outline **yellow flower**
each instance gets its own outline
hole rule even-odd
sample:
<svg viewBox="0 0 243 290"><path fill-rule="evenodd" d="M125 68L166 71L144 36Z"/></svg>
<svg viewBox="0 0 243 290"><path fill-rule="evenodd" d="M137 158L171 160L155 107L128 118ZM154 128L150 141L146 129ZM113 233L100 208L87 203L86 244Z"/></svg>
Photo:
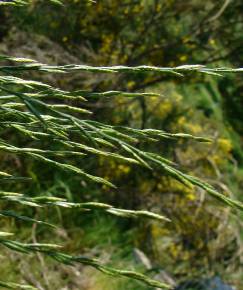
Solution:
<svg viewBox="0 0 243 290"><path fill-rule="evenodd" d="M230 140L225 138L222 138L218 139L218 144L219 148L225 152L229 153L232 149L232 144Z"/></svg>
<svg viewBox="0 0 243 290"><path fill-rule="evenodd" d="M118 167L118 170L122 172L120 173L127 174L131 171L131 168L129 166L120 164Z"/></svg>
<svg viewBox="0 0 243 290"><path fill-rule="evenodd" d="M190 199L188 200L192 201L196 200L196 195L192 192L191 192L186 195L187 199Z"/></svg>
<svg viewBox="0 0 243 290"><path fill-rule="evenodd" d="M183 55L179 57L179 59L182 63L183 62L187 61L188 57L185 55Z"/></svg>
<svg viewBox="0 0 243 290"><path fill-rule="evenodd" d="M67 42L68 41L68 37L66 36L65 35L62 39L63 42Z"/></svg>

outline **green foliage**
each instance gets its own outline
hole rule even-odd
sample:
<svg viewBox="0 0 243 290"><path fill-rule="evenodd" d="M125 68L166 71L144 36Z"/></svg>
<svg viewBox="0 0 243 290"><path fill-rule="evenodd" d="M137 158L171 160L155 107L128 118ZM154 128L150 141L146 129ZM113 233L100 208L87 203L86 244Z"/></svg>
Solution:
<svg viewBox="0 0 243 290"><path fill-rule="evenodd" d="M191 197L196 188L202 189L211 196L234 209L243 209L242 203L233 199L216 189L208 182L201 181L197 178L178 169L179 166L169 159L167 155L151 151L150 145L160 146L164 142L176 142L180 145L186 141L203 143L212 141L205 137L200 137L187 133L171 133L158 129L139 129L122 124L109 125L92 117L92 112L87 105L87 101L100 100L109 97L113 97L112 102L122 98L149 103L162 96L160 93L139 93L109 90L104 92L89 90L66 91L40 81L25 79L29 72L56 74L60 74L64 80L67 74L81 72L87 74L89 78L91 73L100 74L125 73L137 79L146 79L149 75L179 77L196 73L213 76L221 76L227 73L242 73L242 68L236 69L221 67L212 69L202 65L186 65L166 67L152 66L98 66L76 65L47 65L31 59L1 56L2 65L0 67L0 88L1 92L0 105L1 136L0 143L0 149L6 154L23 158L24 162L38 164L48 171L54 168L55 172L64 172L65 179L69 174L73 180L80 180L91 187L91 183L97 183L98 187L111 192L116 190L116 180L114 171L111 177L102 173L102 178L89 170L98 171L86 164L89 156L96 156L95 167L101 162L106 161L110 170L118 165L125 176L133 168L152 176L160 176L160 182L171 181L174 187L178 185L179 191L185 192ZM15 170L8 168L7 172L14 170L12 174L6 173L4 167L0 173L0 180L3 184L3 189L0 193L0 198L8 209L0 211L1 217L10 218L18 221L54 227L51 223L34 218L29 210L26 214L19 213L23 204L27 208L40 208L44 210L51 207L66 208L77 211L81 214L92 211L101 212L128 218L146 218L175 223L173 215L169 217L145 210L129 210L99 202L78 202L63 198L52 196L45 196L37 194L25 195L11 191L9 182L13 181L17 182L14 191L21 192L25 186L20 184L29 178L17 176ZM120 270L103 264L97 259L84 256L66 254L59 251L59 246L51 243L23 243L11 239L11 233L2 232L0 243L10 249L24 254L31 253L41 253L61 263L71 265L78 263L91 266L109 275L129 277L154 287L169 288L167 284L152 279L135 271ZM3 287L29 289L35 289L28 286L22 286L12 283L0 282ZM160 226L152 224L152 234L156 236L156 232ZM28 4L23 1L16 1L9 4ZM9 204L15 204L13 210L9 211ZM135 81L132 88L137 86ZM172 253L178 250L172 249Z"/></svg>
<svg viewBox="0 0 243 290"><path fill-rule="evenodd" d="M60 106L52 105L42 101L43 95L40 89L44 89L44 97L55 98L56 94L64 99L67 93L68 97L71 93L62 91L36 81L28 81L18 78L5 76L1 78L1 91L8 94L3 96L1 120L3 128L12 128L36 141L47 140L50 147L52 142L56 142L72 150L51 150L13 146L1 138L1 150L11 153L26 155L46 163L81 176L104 185L114 187L114 185L101 177L94 176L72 165L51 159L48 155L62 157L70 154L79 156L84 154L81 150L125 161L134 163L152 170L155 164L165 171L169 175L188 186L195 185L201 187L214 197L233 207L243 209L242 204L219 193L209 185L192 176L183 173L172 167L167 159L148 152L143 151L130 144L145 140L157 141L161 138L192 138L201 142L209 141L204 138L194 137L188 134L169 134L163 131L148 129L140 130L123 127L115 127L92 121L80 119L74 115L69 115L70 107L64 104ZM155 281L143 275L132 271L118 270L101 265L97 260L80 257L75 257L55 251L58 246L50 244L26 244L1 238L0 243L13 250L25 253L36 251L43 253L60 262L68 264L78 262L90 265L107 274L125 276L140 280L151 286L163 288L167 285ZM58 199L45 197L27 198L15 193L7 192L2 192L1 197L6 200L18 202L27 205L36 206L47 203L56 205L87 209L102 209L115 215L132 217L144 216L165 220L161 216L145 211L132 211L116 209L109 205L97 203L75 204ZM27 70L38 70L62 72L66 69L82 70L84 66L53 67L22 59L12 59L8 57L8 61L21 62L21 65L1 66L0 70L5 73ZM97 142L97 138L101 138L103 146L107 141L115 148L123 149L124 154L117 154L101 149L97 149ZM85 70L99 72L111 72L119 70L124 71L123 67L109 68L101 68L85 67ZM11 216L19 219L40 223L42 222L10 212L1 212L5 216ZM79 143L71 141L75 135L86 143ZM82 109L71 107L75 113L83 113ZM131 72L136 72L137 68L124 68ZM195 67L184 66L183 70L190 70ZM162 68L158 71L171 72ZM65 112L60 112L57 108L61 108ZM159 70L150 67L149 70ZM131 154L131 157L125 155L125 153ZM172 71L178 69L173 67ZM93 142L96 146L92 148ZM219 71L219 68L212 71Z"/></svg>

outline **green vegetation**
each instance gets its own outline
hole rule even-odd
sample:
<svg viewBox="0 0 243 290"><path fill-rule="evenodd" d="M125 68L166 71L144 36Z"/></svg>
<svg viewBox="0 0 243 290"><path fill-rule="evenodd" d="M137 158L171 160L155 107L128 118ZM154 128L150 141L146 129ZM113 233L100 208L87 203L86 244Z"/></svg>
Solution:
<svg viewBox="0 0 243 290"><path fill-rule="evenodd" d="M195 12L202 7L200 1L188 1L184 6L174 1L127 1L121 4L118 0L95 3L88 1L64 1L63 5L56 5L60 1L4 1L0 7L3 24L0 33L2 40L0 47L0 111L1 133L0 140L1 224L0 243L2 247L0 286L11 289L91 289L168 289L188 279L212 277L218 275L224 280L240 289L242 285L241 268L241 225L243 204L241 195L242 175L242 100L241 96L242 72L236 52L241 52L239 31L242 27L242 19L231 6L240 7L242 3L226 4L220 9L209 1L207 7L195 16ZM229 14L235 20L228 23Z"/></svg>

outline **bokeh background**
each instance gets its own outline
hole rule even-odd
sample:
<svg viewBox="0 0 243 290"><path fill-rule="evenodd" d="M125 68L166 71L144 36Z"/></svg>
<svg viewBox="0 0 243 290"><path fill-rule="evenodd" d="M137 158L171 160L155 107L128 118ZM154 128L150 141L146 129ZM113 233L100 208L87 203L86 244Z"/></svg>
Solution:
<svg viewBox="0 0 243 290"><path fill-rule="evenodd" d="M99 157L82 160L72 160L75 164L106 178L118 186L117 190L101 187L68 174L51 168L32 160L25 160L21 157L0 153L1 168L15 170L20 174L31 177L33 182L19 185L19 190L30 195L51 195L64 197L72 201L97 201L110 203L118 207L133 209L143 208L160 212L172 219L173 223L161 224L157 222L120 219L98 213L83 213L67 210L46 210L28 209L38 218L46 218L59 226L58 230L47 231L40 226L30 227L12 220L1 220L1 227L7 230L14 227L22 239L26 241L50 241L64 244L66 252L87 254L100 257L105 263L118 267L136 269L185 290L243 289L242 258L242 216L212 200L201 190L188 188L160 172L151 173L143 169ZM36 0L27 8L0 8L0 53L14 56L29 57L44 63L59 64L124 65L134 66L143 64L170 67L186 64L202 64L212 67L241 67L243 59L243 2L239 0L230 1L192 0L185 1L167 0L99 0L95 3L83 0L68 0L61 7ZM162 97L116 98L92 99L85 105L95 113L92 118L112 125L126 125L137 128L155 128L173 132L184 132L196 135L208 136L213 139L212 144L201 144L190 141L165 141L158 145L143 145L145 149L160 153L176 162L180 168L209 182L225 194L242 201L243 173L243 80L241 75L227 75L223 77L196 74L192 73L183 78L170 75L147 74L85 75L79 73L65 76L28 74L30 78L40 79L67 90L84 89L99 91L106 90L117 90L160 93ZM81 266L69 267L59 265L39 255L26 257L8 252L8 259L0 255L0 274L9 280L33 284L40 289L59 290L119 290L152 289L132 280L108 277L88 267ZM236 288L223 288L223 282ZM18 138L12 135L8 139Z"/></svg>

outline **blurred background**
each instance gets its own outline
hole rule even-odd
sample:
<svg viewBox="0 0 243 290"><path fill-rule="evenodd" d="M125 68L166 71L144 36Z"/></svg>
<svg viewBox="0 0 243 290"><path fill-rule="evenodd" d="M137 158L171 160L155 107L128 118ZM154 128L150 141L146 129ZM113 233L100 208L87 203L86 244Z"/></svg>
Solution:
<svg viewBox="0 0 243 290"><path fill-rule="evenodd" d="M63 244L68 252L100 257L107 264L122 268L135 269L167 282L181 290L218 290L243 289L242 216L212 200L201 190L187 188L169 177L157 172L152 173L140 168L97 157L75 160L71 162L111 181L119 187L116 191L84 181L80 182L80 178L45 166L41 163L16 156L0 153L0 161L3 169L10 170L32 178L32 182L19 185L19 190L30 195L45 195L65 197L71 201L98 201L129 209L145 209L157 211L172 219L172 223L161 224L157 222L133 220L123 220L98 213L81 213L77 211L50 209L30 209L36 218L45 219L58 225L60 229L47 231L41 226L30 227L12 220L1 220L1 227L7 231L10 227L15 228L22 240L27 241L50 241ZM20 57L30 57L43 63L56 64L125 65L134 66L143 64L170 67L186 64L204 64L210 67L241 67L243 59L243 2L239 0L203 0L178 1L174 0L99 0L95 3L83 0L68 0L63 7L49 4L44 1L35 1L27 8L0 8L0 53ZM176 162L182 170L207 181L227 195L242 201L243 175L243 75L211 76L192 73L184 77L151 73L147 74L72 74L64 75L33 74L27 73L26 77L45 81L67 90L87 89L92 91L117 90L160 93L161 97L116 98L92 99L85 105L94 112L92 118L109 124L130 126L136 128L155 128L173 132L183 132L213 138L212 144L202 144L191 141L166 141L156 146L147 144L145 149L160 153ZM60 265L40 255L24 257L15 253L8 252L8 260L0 256L0 271L7 280L34 284L38 289L61 290L118 290L153 289L127 279L114 279L85 266L68 267ZM10 135L10 140L18 137Z"/></svg>

